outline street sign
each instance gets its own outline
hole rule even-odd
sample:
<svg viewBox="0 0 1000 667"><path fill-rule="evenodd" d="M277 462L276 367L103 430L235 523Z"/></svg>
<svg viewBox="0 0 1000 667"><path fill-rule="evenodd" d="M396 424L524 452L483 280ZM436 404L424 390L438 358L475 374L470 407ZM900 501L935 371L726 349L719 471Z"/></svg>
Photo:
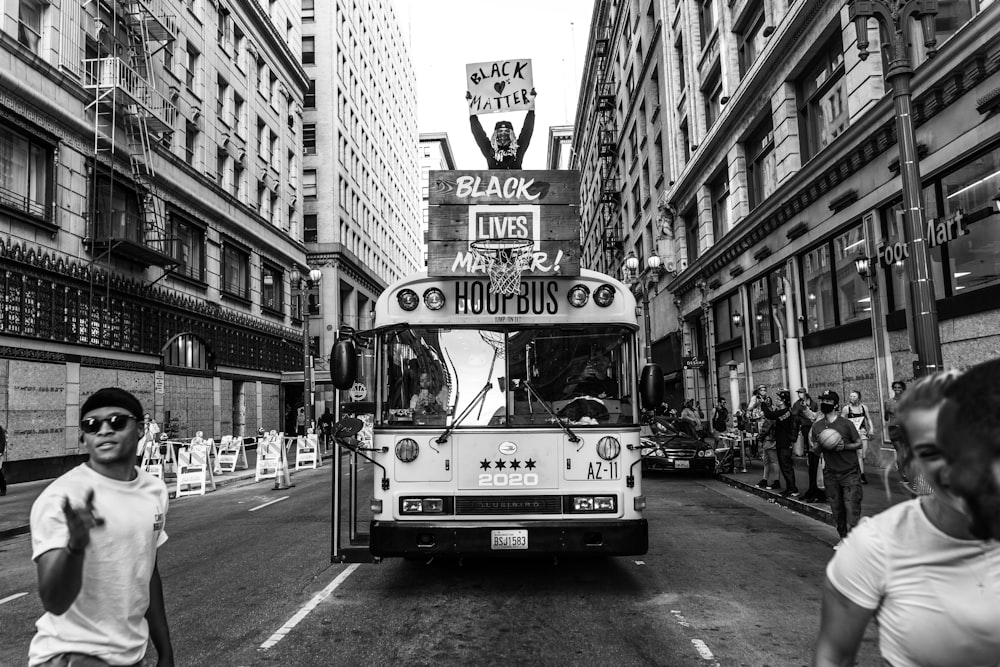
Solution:
<svg viewBox="0 0 1000 667"><path fill-rule="evenodd" d="M683 367L687 370L702 370L707 366L707 362L706 358L689 356L683 358Z"/></svg>
<svg viewBox="0 0 1000 667"><path fill-rule="evenodd" d="M154 390L156 394L161 394L161 395L165 393L165 378L164 371L160 370L154 370Z"/></svg>

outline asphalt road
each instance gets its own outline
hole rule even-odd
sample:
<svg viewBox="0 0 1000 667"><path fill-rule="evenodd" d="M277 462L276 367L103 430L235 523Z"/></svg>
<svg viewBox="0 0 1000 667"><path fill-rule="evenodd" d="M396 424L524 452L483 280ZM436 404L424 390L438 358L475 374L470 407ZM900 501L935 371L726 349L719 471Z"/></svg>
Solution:
<svg viewBox="0 0 1000 667"><path fill-rule="evenodd" d="M650 552L643 557L588 560L435 560L428 564L391 559L376 565L330 565L329 468L296 474L292 490L272 491L266 483L228 487L203 497L185 498L172 503L166 529L170 537L159 556L178 665L735 665L807 665L819 621L819 590L836 535L835 529L714 480L663 476L644 480L651 534ZM35 593L28 535L0 543L0 665L24 665L40 604ZM874 630L870 628L858 664L878 664ZM145 664L155 665L155 651L151 648Z"/></svg>

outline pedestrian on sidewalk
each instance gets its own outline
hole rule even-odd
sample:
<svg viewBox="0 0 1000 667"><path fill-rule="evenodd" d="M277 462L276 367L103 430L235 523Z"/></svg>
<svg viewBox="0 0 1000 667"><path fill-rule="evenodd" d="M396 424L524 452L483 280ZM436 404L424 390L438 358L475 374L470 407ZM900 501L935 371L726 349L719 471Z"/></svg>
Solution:
<svg viewBox="0 0 1000 667"><path fill-rule="evenodd" d="M7 492L7 484L3 468L6 461L7 453L6 455L7 443L6 432L2 426L0 426L0 496L5 496Z"/></svg>
<svg viewBox="0 0 1000 667"><path fill-rule="evenodd" d="M819 416L819 408L817 403L809 394L807 388L799 388L796 393L798 397L792 407L792 413L796 420L798 432L795 436L804 438L808 470L808 488L800 499L805 502L826 502L825 492L818 487L818 475L820 459L820 455L812 451L809 446L809 431Z"/></svg>
<svg viewBox="0 0 1000 667"><path fill-rule="evenodd" d="M761 425L761 432L758 438L762 454L763 466L763 479L756 485L761 489L776 490L780 489L780 468L777 455L773 420L765 419Z"/></svg>
<svg viewBox="0 0 1000 667"><path fill-rule="evenodd" d="M864 461L867 454L872 425L867 408L861 401L861 393L856 390L849 393L849 403L842 409L842 416L853 422L861 437L861 448L857 451L858 464L861 472L860 477L862 484L868 484L864 471Z"/></svg>
<svg viewBox="0 0 1000 667"><path fill-rule="evenodd" d="M885 664L935 666L968 665L996 665L1000 651L1000 613L995 582L1000 581L1000 427L995 416L1000 413L1000 393L995 380L1000 371L1000 359L974 367L961 376L951 370L918 379L895 408L904 453L930 481L933 493L901 503L859 523L827 566L819 634L813 664L819 667L852 664L872 616L877 618L880 650Z"/></svg>
<svg viewBox="0 0 1000 667"><path fill-rule="evenodd" d="M826 390L819 397L820 412L824 415L810 429L810 442L814 452L823 454L824 465L823 472L827 499L831 507L832 517L842 540L857 524L861 515L862 490L856 452L861 446L860 435L852 423L838 413L839 396L835 391Z"/></svg>
<svg viewBox="0 0 1000 667"><path fill-rule="evenodd" d="M778 390L776 399L764 403L762 408L766 419L774 420L774 436L778 462L784 483L784 490L780 493L784 497L799 497L795 475L793 453L793 436L798 432L797 423L792 416L790 395L787 389Z"/></svg>
<svg viewBox="0 0 1000 667"><path fill-rule="evenodd" d="M717 402L713 410L712 423L712 427L716 432L723 433L728 430L729 412L725 398L720 397Z"/></svg>
<svg viewBox="0 0 1000 667"><path fill-rule="evenodd" d="M36 623L37 630L29 649L29 665L51 667L74 665L136 665L143 660L150 637L158 653L158 665L170 667L174 664L156 552L167 539L164 527L169 492L162 481L134 467L134 458L140 434L141 404L133 395L119 388L102 388L90 396L81 407L80 439L90 458L54 481L37 497L30 514L32 557L36 564L39 592L45 613Z"/></svg>

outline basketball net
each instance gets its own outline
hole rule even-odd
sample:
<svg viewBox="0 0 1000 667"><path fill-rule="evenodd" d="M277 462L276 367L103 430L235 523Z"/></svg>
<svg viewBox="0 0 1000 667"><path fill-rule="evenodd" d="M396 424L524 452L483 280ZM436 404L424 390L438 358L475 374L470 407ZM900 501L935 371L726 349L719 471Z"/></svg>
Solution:
<svg viewBox="0 0 1000 667"><path fill-rule="evenodd" d="M533 254L533 241L524 239L497 238L499 239L484 239L471 242L470 249L484 264L486 271L490 278L490 290L495 293L506 295L519 294L522 274L530 264Z"/></svg>

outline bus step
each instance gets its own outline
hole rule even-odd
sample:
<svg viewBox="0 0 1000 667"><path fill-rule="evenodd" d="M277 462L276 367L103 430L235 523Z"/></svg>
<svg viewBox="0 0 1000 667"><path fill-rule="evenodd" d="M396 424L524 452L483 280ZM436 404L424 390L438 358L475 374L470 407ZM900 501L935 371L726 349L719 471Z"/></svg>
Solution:
<svg viewBox="0 0 1000 667"><path fill-rule="evenodd" d="M359 546L353 545L351 546L345 546L340 549L340 559L334 562L347 563L380 563L382 559L371 554L368 546Z"/></svg>

